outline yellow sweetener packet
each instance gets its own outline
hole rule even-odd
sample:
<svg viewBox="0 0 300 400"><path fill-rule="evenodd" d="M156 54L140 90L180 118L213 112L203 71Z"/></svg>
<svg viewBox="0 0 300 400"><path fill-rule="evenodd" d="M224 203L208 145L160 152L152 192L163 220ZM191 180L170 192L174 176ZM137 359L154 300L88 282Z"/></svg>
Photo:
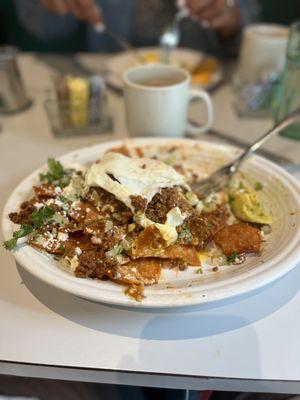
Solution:
<svg viewBox="0 0 300 400"><path fill-rule="evenodd" d="M67 84L69 92L70 112L70 121L73 126L77 127L86 126L88 119L88 112L89 90L89 84L87 80L80 78L67 77Z"/></svg>

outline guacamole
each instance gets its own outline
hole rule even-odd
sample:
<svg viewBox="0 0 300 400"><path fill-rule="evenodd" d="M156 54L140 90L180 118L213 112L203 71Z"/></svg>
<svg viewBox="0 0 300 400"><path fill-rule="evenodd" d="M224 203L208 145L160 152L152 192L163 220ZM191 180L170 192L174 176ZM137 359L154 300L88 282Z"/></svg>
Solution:
<svg viewBox="0 0 300 400"><path fill-rule="evenodd" d="M268 225L272 223L272 219L270 215L266 214L264 209L260 202L257 193L253 190L248 187L243 190L236 190L234 189L230 191L230 204L231 210L235 217L242 221L261 224L268 224Z"/></svg>

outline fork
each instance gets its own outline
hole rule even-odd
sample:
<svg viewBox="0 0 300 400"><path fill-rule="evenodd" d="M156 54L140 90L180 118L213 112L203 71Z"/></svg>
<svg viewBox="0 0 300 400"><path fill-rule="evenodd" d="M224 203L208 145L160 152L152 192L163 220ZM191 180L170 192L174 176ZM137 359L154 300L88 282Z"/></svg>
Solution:
<svg viewBox="0 0 300 400"><path fill-rule="evenodd" d="M102 22L98 22L97 24L93 26L94 31L98 33L99 34L105 33L112 38L112 40L116 42L123 51L129 51L131 54L139 63L144 64L144 59L139 54L134 47L128 40L123 37L120 36L113 31Z"/></svg>
<svg viewBox="0 0 300 400"><path fill-rule="evenodd" d="M171 24L162 34L159 39L159 44L161 49L161 53L160 62L167 64L170 62L170 57L173 50L178 46L180 39L180 23L182 19L188 16L188 10L184 8L178 11L175 15L173 20Z"/></svg>
<svg viewBox="0 0 300 400"><path fill-rule="evenodd" d="M237 158L235 160L214 172L212 175L205 179L194 183L190 185L192 189L200 198L204 198L213 192L219 191L226 186L229 182L232 176L238 171L240 167L248 157L263 145L268 139L281 131L293 123L300 119L300 108L296 109L296 110L280 121L255 142L251 145Z"/></svg>

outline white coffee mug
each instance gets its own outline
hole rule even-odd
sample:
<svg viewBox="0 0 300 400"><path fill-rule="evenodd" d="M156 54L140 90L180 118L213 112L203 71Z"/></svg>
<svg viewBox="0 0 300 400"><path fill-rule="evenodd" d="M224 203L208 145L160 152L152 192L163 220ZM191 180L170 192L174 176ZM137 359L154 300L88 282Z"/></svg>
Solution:
<svg viewBox="0 0 300 400"><path fill-rule="evenodd" d="M128 130L131 136L173 136L178 137L183 136L185 132L192 134L198 134L206 131L211 127L213 118L213 109L210 96L204 90L193 90L189 89L190 79L190 75L184 70L174 66L156 64L141 66L128 70L124 75L125 104ZM187 110L189 102L196 99L200 99L206 106L207 119L205 125L198 127L193 126L187 122Z"/></svg>

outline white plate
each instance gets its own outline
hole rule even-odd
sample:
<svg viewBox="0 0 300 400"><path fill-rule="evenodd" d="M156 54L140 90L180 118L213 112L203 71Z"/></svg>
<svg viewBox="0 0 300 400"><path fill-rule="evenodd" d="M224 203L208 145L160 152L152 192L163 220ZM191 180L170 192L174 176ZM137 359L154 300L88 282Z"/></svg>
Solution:
<svg viewBox="0 0 300 400"><path fill-rule="evenodd" d="M195 274L195 268L189 268L185 271L179 272L171 270L164 271L160 284L147 287L145 291L146 298L139 304L124 294L124 287L108 281L97 281L89 279L80 279L59 268L56 262L50 256L42 254L28 245L21 245L13 254L16 260L28 271L49 284L78 296L98 302L140 307L174 307L205 303L217 301L248 292L263 286L282 276L292 269L300 260L300 223L299 219L300 199L300 185L294 178L282 169L269 161L254 155L245 165L244 171L264 184L265 188L262 192L264 196L263 200L274 220L272 232L268 238L260 257L248 257L245 263L240 266L229 266L221 267L219 272L214 272L204 264L204 275ZM146 138L133 140L131 144L153 146L179 143L191 150L192 154L188 161L198 163L200 168L205 164L205 173L209 173L214 169L238 154L239 150L232 147L184 139L163 139ZM4 209L3 220L3 230L5 239L9 239L15 227L8 218L8 213L17 209L22 201L28 198L32 189L32 185L37 183L40 169L23 180L10 196ZM87 164L94 162L107 149L118 145L122 142L111 142L77 150L60 158L62 163L77 162Z"/></svg>
<svg viewBox="0 0 300 400"><path fill-rule="evenodd" d="M148 48L140 48L132 52L123 52L109 58L106 64L107 69L109 73L106 80L109 84L118 89L123 89L123 75L125 71L135 66L140 65L139 61L133 57L133 53L144 55L153 52L159 54L160 50L158 47L150 47ZM189 49L179 48L173 52L171 59L171 64L180 66L183 64L187 65L189 69L193 69L201 63L206 56L203 53ZM205 89L210 89L219 83L222 79L223 76L220 64L210 83L206 85L193 85L193 86Z"/></svg>

